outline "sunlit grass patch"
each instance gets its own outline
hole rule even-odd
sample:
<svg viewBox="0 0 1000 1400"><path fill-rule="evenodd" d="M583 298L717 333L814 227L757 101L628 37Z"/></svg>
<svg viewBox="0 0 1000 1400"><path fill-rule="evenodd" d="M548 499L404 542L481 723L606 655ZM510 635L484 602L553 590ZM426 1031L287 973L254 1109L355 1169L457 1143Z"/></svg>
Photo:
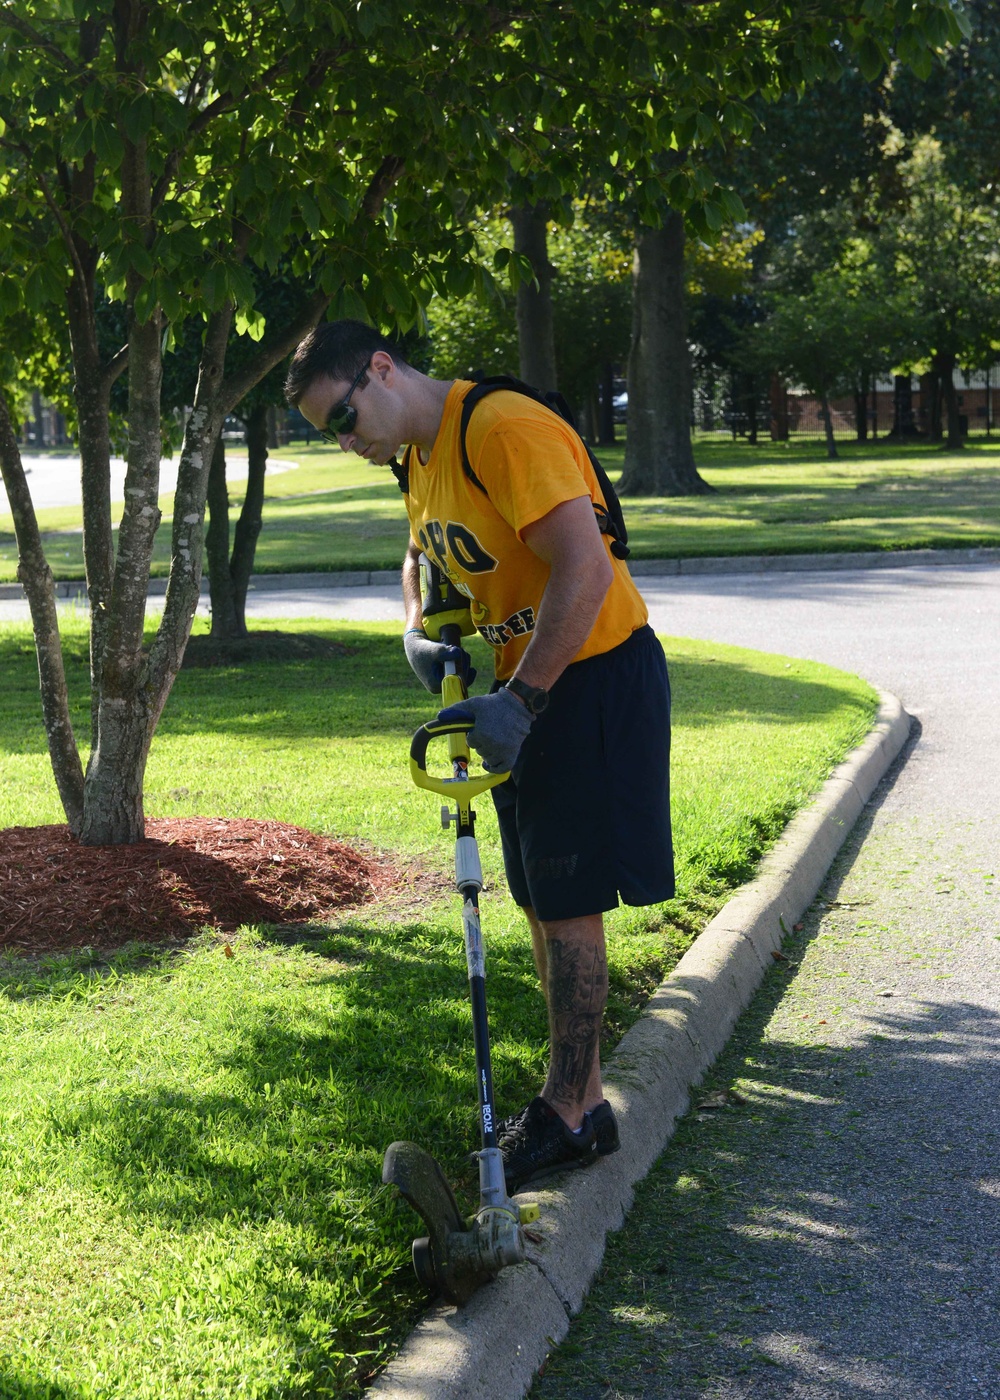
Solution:
<svg viewBox="0 0 1000 1400"><path fill-rule="evenodd" d="M232 958L211 933L172 953L136 945L104 958L98 950L35 962L8 960L1 968L3 1077L0 1092L0 1394L78 1400L214 1400L220 1396L347 1396L404 1333L422 1303L408 1264L416 1220L379 1185L382 1152L391 1139L410 1136L432 1149L470 1203L475 1188L465 1155L476 1139L471 1024L456 899L447 896L415 909L363 908L324 928L246 930L231 940ZM281 627L336 638L351 650L325 659L181 673L151 751L146 797L149 815L268 816L390 849L402 860L449 868L452 842L438 828L437 801L411 787L406 759L410 733L435 707L403 663L398 626L301 621ZM876 699L865 683L825 667L707 643L666 639L674 696L673 783L680 891L674 902L644 910L622 909L609 920L608 1050L638 1014L645 997L721 901L870 723ZM535 1092L545 1067L546 1020L520 915L505 892L490 800L483 799L479 826L488 886L482 897L498 1103L504 1113ZM27 627L0 631L0 826L60 820L38 713L37 676ZM67 642L78 732L86 733L86 639L81 619L67 619Z"/></svg>

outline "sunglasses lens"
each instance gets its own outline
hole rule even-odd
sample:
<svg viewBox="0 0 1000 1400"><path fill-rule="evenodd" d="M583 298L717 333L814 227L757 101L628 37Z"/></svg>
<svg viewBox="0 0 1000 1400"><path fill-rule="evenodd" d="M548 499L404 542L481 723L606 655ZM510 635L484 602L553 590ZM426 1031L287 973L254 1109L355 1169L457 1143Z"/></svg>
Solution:
<svg viewBox="0 0 1000 1400"><path fill-rule="evenodd" d="M329 416L323 435L335 440L337 436L353 431L357 417L357 409L352 405L336 405Z"/></svg>

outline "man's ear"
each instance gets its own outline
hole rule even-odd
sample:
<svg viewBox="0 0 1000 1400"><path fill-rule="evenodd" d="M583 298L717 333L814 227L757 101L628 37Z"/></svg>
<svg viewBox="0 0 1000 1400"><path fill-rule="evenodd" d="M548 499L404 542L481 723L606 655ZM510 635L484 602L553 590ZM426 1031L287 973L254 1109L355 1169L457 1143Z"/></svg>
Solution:
<svg viewBox="0 0 1000 1400"><path fill-rule="evenodd" d="M372 371L385 383L390 382L396 371L396 366L391 356L386 351L378 350L372 354L371 365Z"/></svg>

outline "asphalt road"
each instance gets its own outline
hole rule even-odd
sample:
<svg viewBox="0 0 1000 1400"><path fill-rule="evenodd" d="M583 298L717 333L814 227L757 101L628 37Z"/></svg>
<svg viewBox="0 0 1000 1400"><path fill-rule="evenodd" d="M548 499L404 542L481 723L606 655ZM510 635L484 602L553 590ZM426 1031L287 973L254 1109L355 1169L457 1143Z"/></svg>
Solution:
<svg viewBox="0 0 1000 1400"><path fill-rule="evenodd" d="M532 1400L710 1397L714 1400L1000 1398L1000 1108L996 1091L1000 1054L1000 853L996 645L1000 634L1000 569L969 568L664 581L644 587L657 628L831 662L896 693L920 723L907 758L887 780L838 860L818 901L744 1019L709 1088L735 1088L743 1102L691 1113L646 1183L580 1318L532 1391Z"/></svg>
<svg viewBox="0 0 1000 1400"><path fill-rule="evenodd" d="M80 459L71 453L57 454L22 455L22 462L28 477L33 503L36 510L54 507L81 505ZM162 459L160 473L160 493L172 492L176 486L179 456ZM124 501L125 461L114 457L111 464L111 501ZM247 456L227 452L227 479L232 482L246 479L248 468ZM269 457L268 472L274 474L292 469L297 463ZM0 482L0 514L9 513L9 504L4 487Z"/></svg>
<svg viewBox="0 0 1000 1400"><path fill-rule="evenodd" d="M847 842L818 900L742 1021L710 1088L736 1087L740 1099L691 1113L640 1192L626 1227L613 1241L588 1303L532 1392L533 1400L694 1400L867 1400L879 1396L903 1400L1000 1400L1000 920L998 644L1000 637L1000 570L995 565L641 580L657 630L830 662L896 693L918 722L910 749ZM393 589L357 588L254 596L250 610L258 616L399 617Z"/></svg>

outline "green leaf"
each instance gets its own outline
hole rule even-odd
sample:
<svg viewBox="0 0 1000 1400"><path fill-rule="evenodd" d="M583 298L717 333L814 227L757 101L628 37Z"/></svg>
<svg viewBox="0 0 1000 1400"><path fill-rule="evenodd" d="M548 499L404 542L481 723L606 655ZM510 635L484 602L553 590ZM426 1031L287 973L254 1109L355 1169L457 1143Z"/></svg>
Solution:
<svg viewBox="0 0 1000 1400"><path fill-rule="evenodd" d="M121 113L121 125L128 140L134 143L141 141L149 132L153 118L153 105L149 96L143 92Z"/></svg>
<svg viewBox="0 0 1000 1400"><path fill-rule="evenodd" d="M266 326L265 316L258 311L251 311L247 312L239 311L234 318L234 328L238 336L247 336L254 341L259 341L263 337Z"/></svg>
<svg viewBox="0 0 1000 1400"><path fill-rule="evenodd" d="M154 275L154 264L149 252L142 244L135 243L129 246L127 250L128 261L132 268L144 279L149 280Z"/></svg>
<svg viewBox="0 0 1000 1400"><path fill-rule="evenodd" d="M20 310L22 302L21 288L17 279L11 276L0 277L0 317L12 316Z"/></svg>
<svg viewBox="0 0 1000 1400"><path fill-rule="evenodd" d="M134 300L134 311L137 321L142 324L149 320L156 310L158 303L155 284L151 282L145 282L139 289Z"/></svg>

